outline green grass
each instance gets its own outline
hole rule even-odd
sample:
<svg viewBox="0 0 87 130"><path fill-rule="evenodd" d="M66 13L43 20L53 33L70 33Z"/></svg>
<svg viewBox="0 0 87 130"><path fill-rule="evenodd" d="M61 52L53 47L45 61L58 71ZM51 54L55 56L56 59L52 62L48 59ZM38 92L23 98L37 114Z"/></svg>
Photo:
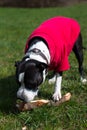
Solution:
<svg viewBox="0 0 87 130"><path fill-rule="evenodd" d="M63 104L58 107L50 107L46 106L36 109L32 111L18 113L15 109L16 96L16 92L18 88L18 87L15 80L15 71L14 62L19 59L23 57L24 48L27 38L34 28L38 26L42 21L51 17L59 15L62 15L75 18L81 24L81 28L83 37L83 43L87 48L87 3L83 4L67 7L55 8L35 9L2 8L0 8L0 130L22 130L22 128L25 124L27 126L28 130L87 130L87 85L82 85L79 81L78 66L73 54L70 55L70 57L71 69L68 71L64 73L62 87L62 94L65 94L66 92L70 92L72 93L72 97L70 101ZM46 99L51 97L53 90L53 85L49 85L47 81L42 86L40 90L40 97ZM85 50L84 53L84 65L86 73L87 73L87 50Z"/></svg>

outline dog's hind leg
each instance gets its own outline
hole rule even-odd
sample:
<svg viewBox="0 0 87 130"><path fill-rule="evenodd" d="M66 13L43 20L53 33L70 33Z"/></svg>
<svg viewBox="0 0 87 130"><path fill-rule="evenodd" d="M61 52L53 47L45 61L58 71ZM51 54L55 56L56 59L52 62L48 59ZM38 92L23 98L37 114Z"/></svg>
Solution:
<svg viewBox="0 0 87 130"><path fill-rule="evenodd" d="M77 59L79 66L79 71L81 78L81 82L85 84L87 81L87 79L85 78L83 66L83 52L82 39L81 33L80 33L76 42L75 43L74 48L73 46L73 50Z"/></svg>

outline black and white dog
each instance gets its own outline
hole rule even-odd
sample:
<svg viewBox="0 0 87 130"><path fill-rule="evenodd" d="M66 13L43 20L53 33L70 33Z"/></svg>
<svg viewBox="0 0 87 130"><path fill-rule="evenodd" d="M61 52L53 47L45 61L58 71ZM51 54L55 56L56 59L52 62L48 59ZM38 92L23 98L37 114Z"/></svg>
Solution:
<svg viewBox="0 0 87 130"><path fill-rule="evenodd" d="M52 70L53 70L55 74L53 78L49 80L49 83L54 83L55 81L55 87L53 95L53 98L56 102L56 100L60 100L61 96L61 90L62 74L65 70L69 69L68 57L71 51L73 50L78 61L79 66L79 70L81 78L81 82L84 83L86 83L87 81L84 77L83 62L83 53L82 38L79 24L74 20L73 19L60 16L59 17L55 17L48 20L44 22L36 29L33 32L28 39L25 50L25 55L21 61L17 62L16 61L15 67L16 65L16 77L20 87L17 93L17 97L25 101L26 102L28 102L34 99L38 94L38 88L40 85L40 84L44 82L47 74L47 71L51 69Z"/></svg>

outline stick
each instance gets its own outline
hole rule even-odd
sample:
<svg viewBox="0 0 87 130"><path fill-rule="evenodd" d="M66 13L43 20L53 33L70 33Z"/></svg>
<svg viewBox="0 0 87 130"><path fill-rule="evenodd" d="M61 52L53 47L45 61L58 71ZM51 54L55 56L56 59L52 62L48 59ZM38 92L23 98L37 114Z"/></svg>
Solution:
<svg viewBox="0 0 87 130"><path fill-rule="evenodd" d="M31 110L44 105L53 106L58 106L64 102L69 101L71 97L71 93L68 93L64 95L59 101L55 102L51 100L45 100L43 99L39 100L35 100L27 103L23 102L16 104L16 108L17 107L19 111L26 111Z"/></svg>

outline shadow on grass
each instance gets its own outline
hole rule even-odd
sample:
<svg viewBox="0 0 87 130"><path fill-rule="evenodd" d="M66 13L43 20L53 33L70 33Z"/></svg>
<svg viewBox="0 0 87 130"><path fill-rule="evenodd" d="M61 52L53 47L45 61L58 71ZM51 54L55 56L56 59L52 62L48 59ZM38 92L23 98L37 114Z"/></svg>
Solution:
<svg viewBox="0 0 87 130"><path fill-rule="evenodd" d="M14 112L15 112L15 107L16 99L17 85L15 80L15 76L11 76L1 79L0 80L0 111L5 113Z"/></svg>
<svg viewBox="0 0 87 130"><path fill-rule="evenodd" d="M0 80L0 111L7 114L11 113L15 113L16 114L18 112L15 106L16 104L17 96L16 98L16 93L17 91L19 86L17 85L16 80L14 75L1 79ZM46 90L42 90L43 88L43 86L41 90L40 88L38 95L38 98L51 99L52 97L52 95Z"/></svg>

